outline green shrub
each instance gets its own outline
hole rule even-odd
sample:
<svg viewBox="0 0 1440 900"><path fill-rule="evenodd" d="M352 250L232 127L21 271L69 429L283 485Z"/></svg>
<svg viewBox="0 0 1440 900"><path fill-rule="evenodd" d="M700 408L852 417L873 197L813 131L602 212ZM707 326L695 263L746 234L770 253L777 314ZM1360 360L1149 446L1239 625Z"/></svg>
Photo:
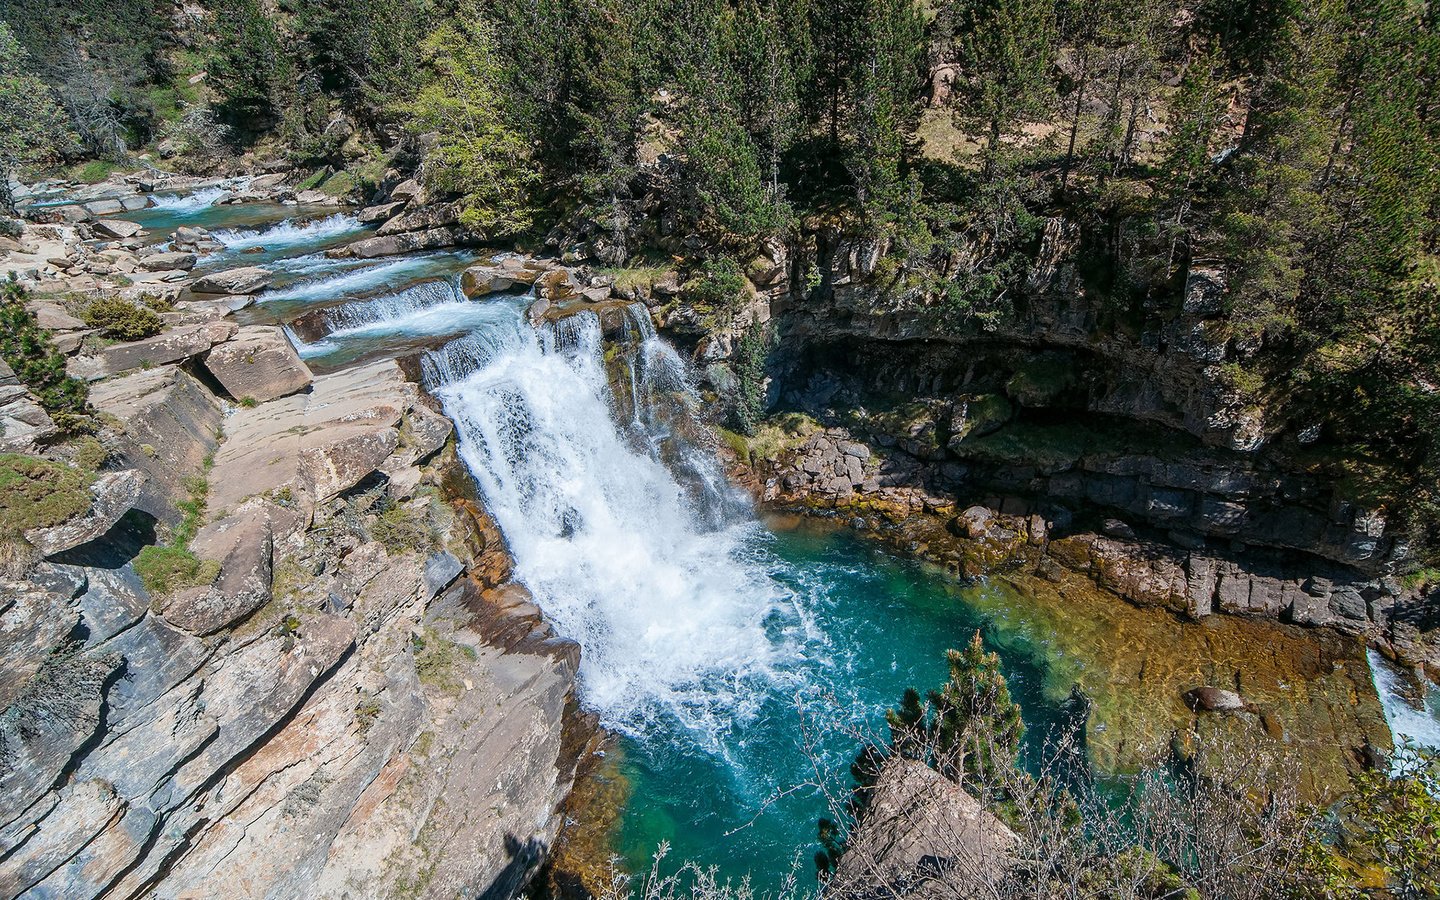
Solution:
<svg viewBox="0 0 1440 900"><path fill-rule="evenodd" d="M221 564L212 560L202 560L189 550L181 547L151 545L142 549L132 565L146 588L152 595L163 596L181 588L208 585L218 577Z"/></svg>
<svg viewBox="0 0 1440 900"><path fill-rule="evenodd" d="M3 237L15 239L20 237L23 233L23 224L20 220L16 219L0 217L0 237Z"/></svg>
<svg viewBox="0 0 1440 900"><path fill-rule="evenodd" d="M414 551L428 551L435 548L436 540L432 530L422 516L416 514L403 506L396 505L387 508L380 512L370 530L372 536L383 544L389 553L400 553Z"/></svg>
<svg viewBox="0 0 1440 900"><path fill-rule="evenodd" d="M30 529L56 525L86 511L91 505L89 486L92 478L88 473L63 463L21 454L0 454L0 538L12 537Z"/></svg>
<svg viewBox="0 0 1440 900"><path fill-rule="evenodd" d="M163 329L163 321L155 311L119 298L101 298L96 300L85 310L84 317L86 323L100 330L104 336L123 341L137 341L157 334Z"/></svg>
<svg viewBox="0 0 1440 900"><path fill-rule="evenodd" d="M11 278L0 287L0 356L63 430L82 431L86 428L83 418L88 414L88 388L85 382L66 376L65 357L53 347L49 332L39 326L34 316L25 305L26 292Z"/></svg>

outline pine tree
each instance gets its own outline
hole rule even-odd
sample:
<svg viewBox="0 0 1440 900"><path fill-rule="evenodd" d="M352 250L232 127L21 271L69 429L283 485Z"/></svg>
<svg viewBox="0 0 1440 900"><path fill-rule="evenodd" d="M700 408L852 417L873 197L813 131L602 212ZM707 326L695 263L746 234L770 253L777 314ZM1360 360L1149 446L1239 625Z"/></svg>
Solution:
<svg viewBox="0 0 1440 900"><path fill-rule="evenodd" d="M47 162L57 157L60 150L72 142L64 115L49 87L28 70L28 57L6 22L0 22L0 208L14 212L14 200L10 190L10 180L22 166Z"/></svg>
<svg viewBox="0 0 1440 900"><path fill-rule="evenodd" d="M460 223L489 237L507 237L526 230L532 224L534 211L532 196L541 179L529 144L509 121L501 92L504 81L503 68L496 47L494 28L473 3L465 3L462 14L451 18L426 39L420 50L432 79L408 107L415 130L439 135L424 164L425 181L439 191L461 195Z"/></svg>
<svg viewBox="0 0 1440 900"><path fill-rule="evenodd" d="M899 709L886 712L892 734L892 751L910 758L926 758L940 773L960 782L973 779L980 784L995 784L1013 767L1024 731L1019 705L1012 700L996 653L986 651L978 629L964 651L948 650L949 679L941 688L928 694L928 707L922 706L918 692L907 689Z"/></svg>
<svg viewBox="0 0 1440 900"><path fill-rule="evenodd" d="M952 0L945 19L953 24L954 53L974 87L961 93L958 113L964 124L975 123L985 131L984 165L987 175L995 171L1001 152L1001 143L1021 122L1047 114L1054 97L1049 71L1055 49L1055 6L1052 0Z"/></svg>
<svg viewBox="0 0 1440 900"><path fill-rule="evenodd" d="M278 122L285 105L285 96L294 82L294 62L282 43L276 27L260 0L223 0L212 6L213 19L208 69L211 81L221 98L219 108L223 116L243 133L258 134Z"/></svg>

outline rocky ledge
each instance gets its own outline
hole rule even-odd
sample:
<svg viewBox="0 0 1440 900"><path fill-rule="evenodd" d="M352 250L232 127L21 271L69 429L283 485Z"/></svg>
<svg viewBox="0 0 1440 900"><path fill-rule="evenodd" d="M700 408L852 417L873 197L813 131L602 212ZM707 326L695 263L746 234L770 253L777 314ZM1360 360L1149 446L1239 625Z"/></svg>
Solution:
<svg viewBox="0 0 1440 900"><path fill-rule="evenodd" d="M559 811L590 729L573 701L578 648L551 635L523 588L510 581L510 560L497 529L473 496L454 453L451 424L391 360L315 377L274 327L237 327L226 304L197 299L167 315L164 332L137 342L76 345L70 370L90 380L95 436L69 438L11 372L0 371L5 463L65 488L57 513L6 538L0 607L0 895L47 897L199 896L216 890L243 897L510 896L533 874L560 825ZM56 317L44 295L30 295L31 312Z"/></svg>

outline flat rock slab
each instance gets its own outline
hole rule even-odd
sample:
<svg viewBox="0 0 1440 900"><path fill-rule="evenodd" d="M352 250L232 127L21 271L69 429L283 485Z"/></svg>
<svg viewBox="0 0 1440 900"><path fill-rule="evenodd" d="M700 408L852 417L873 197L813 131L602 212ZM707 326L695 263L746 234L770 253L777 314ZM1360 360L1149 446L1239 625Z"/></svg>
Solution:
<svg viewBox="0 0 1440 900"><path fill-rule="evenodd" d="M210 477L212 510L236 510L245 499L290 488L316 501L343 491L376 470L398 448L400 423L406 409L419 403L418 388L406 381L397 363L387 360L315 378L308 394L295 394L232 412L226 424L227 441L218 450Z"/></svg>
<svg viewBox="0 0 1440 900"><path fill-rule="evenodd" d="M270 270L261 267L253 266L236 268L202 276L191 285L191 290L197 293L220 294L228 295L257 293L268 285L274 276Z"/></svg>
<svg viewBox="0 0 1440 900"><path fill-rule="evenodd" d="M447 227L389 235L356 241L347 247L351 255L358 258L373 258L420 250L433 249L455 246L465 242L467 234L459 229Z"/></svg>
<svg viewBox="0 0 1440 900"><path fill-rule="evenodd" d="M308 367L300 358L280 328L275 326L248 326L240 329L231 340L213 347L205 358L205 366L236 400L249 398L264 402L301 391L312 383L313 377Z"/></svg>
<svg viewBox="0 0 1440 900"><path fill-rule="evenodd" d="M147 255L140 258L139 265L146 270L155 271L171 271L176 270L187 271L193 269L197 262L196 254L187 252L171 251Z"/></svg>
<svg viewBox="0 0 1440 900"><path fill-rule="evenodd" d="M101 219L94 224L95 230L103 235L123 239L132 237L140 233L143 229L139 224L127 220L115 219ZM117 207L116 211L120 211Z"/></svg>
<svg viewBox="0 0 1440 900"><path fill-rule="evenodd" d="M235 333L237 326L229 322L213 322L175 328L154 337L134 342L118 344L104 348L97 356L72 358L67 364L67 372L74 377L94 381L134 369L177 362L205 352L216 343L227 340Z"/></svg>
<svg viewBox="0 0 1440 900"><path fill-rule="evenodd" d="M116 454L125 466L142 470L148 475L138 507L171 526L179 522L178 502L189 497L186 480L201 473L205 458L218 448L217 432L223 422L219 401L193 377L172 364L125 375L93 384L90 393L91 404L99 411L115 417L124 426Z"/></svg>

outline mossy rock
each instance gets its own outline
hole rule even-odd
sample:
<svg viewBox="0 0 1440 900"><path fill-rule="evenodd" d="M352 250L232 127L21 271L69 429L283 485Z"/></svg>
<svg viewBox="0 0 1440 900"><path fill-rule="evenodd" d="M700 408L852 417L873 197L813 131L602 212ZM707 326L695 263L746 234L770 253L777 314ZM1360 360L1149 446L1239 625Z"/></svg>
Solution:
<svg viewBox="0 0 1440 900"><path fill-rule="evenodd" d="M1036 408L1051 406L1074 382L1073 370L1063 361L1046 357L1038 357L1022 365L1007 382L1005 388L1011 399L1025 407Z"/></svg>
<svg viewBox="0 0 1440 900"><path fill-rule="evenodd" d="M85 512L93 502L89 489L93 475L72 466L38 457L19 454L0 454L0 538L15 536L32 529L57 525Z"/></svg>

